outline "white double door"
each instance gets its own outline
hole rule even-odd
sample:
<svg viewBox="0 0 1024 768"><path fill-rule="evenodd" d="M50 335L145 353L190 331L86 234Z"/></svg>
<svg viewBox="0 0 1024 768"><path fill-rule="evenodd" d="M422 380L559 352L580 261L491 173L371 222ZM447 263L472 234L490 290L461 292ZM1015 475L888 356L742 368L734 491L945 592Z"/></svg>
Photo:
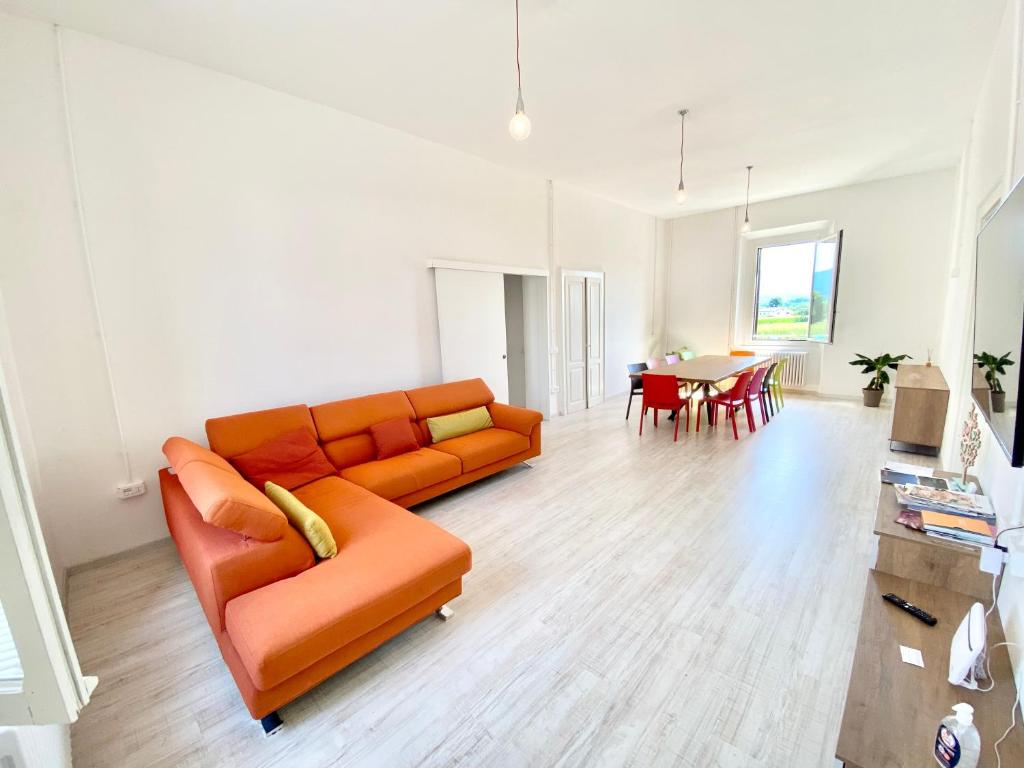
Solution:
<svg viewBox="0 0 1024 768"><path fill-rule="evenodd" d="M566 412L570 413L595 406L603 401L604 391L604 274L597 273L565 271L563 275L563 316L565 360Z"/></svg>

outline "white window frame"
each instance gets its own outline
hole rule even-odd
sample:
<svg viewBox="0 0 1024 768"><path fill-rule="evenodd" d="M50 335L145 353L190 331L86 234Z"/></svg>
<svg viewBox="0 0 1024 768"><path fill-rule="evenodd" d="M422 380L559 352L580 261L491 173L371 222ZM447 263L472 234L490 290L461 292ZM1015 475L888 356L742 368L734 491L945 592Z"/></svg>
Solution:
<svg viewBox="0 0 1024 768"><path fill-rule="evenodd" d="M0 726L67 724L75 721L96 686L97 678L82 676L51 569L13 422L9 388L0 365L0 598L23 672L20 690L0 694Z"/></svg>

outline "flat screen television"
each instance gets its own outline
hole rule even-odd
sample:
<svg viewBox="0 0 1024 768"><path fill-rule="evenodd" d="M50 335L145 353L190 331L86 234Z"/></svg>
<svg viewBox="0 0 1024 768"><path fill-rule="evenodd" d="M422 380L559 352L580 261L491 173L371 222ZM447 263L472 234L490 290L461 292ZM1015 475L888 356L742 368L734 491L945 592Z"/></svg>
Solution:
<svg viewBox="0 0 1024 768"><path fill-rule="evenodd" d="M1024 186L1018 184L983 227L977 240L975 316L972 377L972 394L975 402L1014 467L1024 466L1024 424L1017 406L1024 376L1024 220Z"/></svg>

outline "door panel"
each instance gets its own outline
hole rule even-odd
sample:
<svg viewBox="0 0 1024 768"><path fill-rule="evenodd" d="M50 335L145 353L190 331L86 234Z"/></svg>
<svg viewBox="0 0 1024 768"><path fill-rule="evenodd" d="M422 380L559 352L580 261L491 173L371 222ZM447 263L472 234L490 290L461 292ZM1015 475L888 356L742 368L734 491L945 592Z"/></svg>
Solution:
<svg viewBox="0 0 1024 768"><path fill-rule="evenodd" d="M484 378L498 402L508 403L508 373L506 359L506 325L504 295L504 277L502 273L434 268L443 380L447 382L471 378Z"/></svg>
<svg viewBox="0 0 1024 768"><path fill-rule="evenodd" d="M603 278L595 278L587 277L586 282L587 364L587 407L593 407L603 402L604 388L604 299Z"/></svg>
<svg viewBox="0 0 1024 768"><path fill-rule="evenodd" d="M563 304L565 315L563 320L566 334L565 344L566 376L566 412L571 413L587 407L587 355L586 351L585 278L576 276L565 276L565 295Z"/></svg>

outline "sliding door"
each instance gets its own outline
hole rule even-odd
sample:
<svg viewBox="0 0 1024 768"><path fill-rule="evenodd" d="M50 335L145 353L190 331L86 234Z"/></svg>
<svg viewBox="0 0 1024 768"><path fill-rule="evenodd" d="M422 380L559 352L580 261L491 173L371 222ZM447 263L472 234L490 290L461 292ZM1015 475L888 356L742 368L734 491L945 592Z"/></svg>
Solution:
<svg viewBox="0 0 1024 768"><path fill-rule="evenodd" d="M502 273L456 269L434 268L443 380L447 382L473 378L484 378L498 402L507 403L509 396L506 342L506 322L504 277Z"/></svg>

